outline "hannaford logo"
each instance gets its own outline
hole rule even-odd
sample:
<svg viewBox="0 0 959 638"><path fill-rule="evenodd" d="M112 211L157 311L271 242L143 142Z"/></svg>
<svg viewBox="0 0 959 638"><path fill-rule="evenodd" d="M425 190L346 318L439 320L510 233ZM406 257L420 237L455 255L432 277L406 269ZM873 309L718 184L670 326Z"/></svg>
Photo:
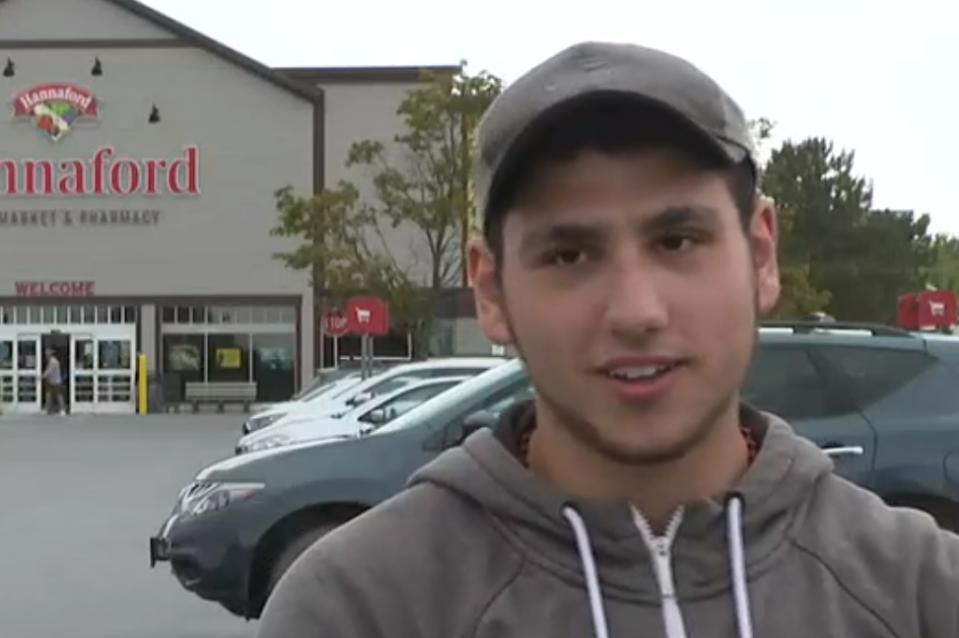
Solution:
<svg viewBox="0 0 959 638"><path fill-rule="evenodd" d="M36 127L47 134L52 140L57 141L72 130L74 123L80 119L96 119L99 115L99 106L96 97L87 89L71 84L46 84L36 86L17 95L14 99L14 118L30 118Z"/></svg>

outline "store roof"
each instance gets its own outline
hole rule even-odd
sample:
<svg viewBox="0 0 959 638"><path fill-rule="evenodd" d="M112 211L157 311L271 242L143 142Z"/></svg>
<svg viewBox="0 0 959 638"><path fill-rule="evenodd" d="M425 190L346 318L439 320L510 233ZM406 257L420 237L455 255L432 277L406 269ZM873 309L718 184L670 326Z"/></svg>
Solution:
<svg viewBox="0 0 959 638"><path fill-rule="evenodd" d="M317 102L323 91L315 85L324 82L412 82L421 79L423 72L442 73L454 73L460 69L456 66L354 67L281 68L273 69L135 0L104 0L124 9L170 32L185 42L206 50L248 71L281 88L312 102ZM12 43L0 41L0 49ZM0 0L1 6L6 0Z"/></svg>

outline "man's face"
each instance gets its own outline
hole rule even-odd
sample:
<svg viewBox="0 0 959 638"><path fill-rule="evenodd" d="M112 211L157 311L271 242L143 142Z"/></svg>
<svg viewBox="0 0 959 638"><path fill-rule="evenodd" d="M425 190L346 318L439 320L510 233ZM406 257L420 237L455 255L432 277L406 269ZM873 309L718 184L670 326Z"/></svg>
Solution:
<svg viewBox="0 0 959 638"><path fill-rule="evenodd" d="M585 153L568 162L546 166L533 179L520 203L506 215L499 278L495 261L486 245L474 245L470 257L480 323L493 342L516 345L539 392L538 409L545 410L580 440L620 462L661 462L681 456L703 438L722 415L735 408L738 390L748 370L755 342L757 312L771 309L779 295L775 212L759 204L745 233L724 174L697 169L680 154L660 149L622 156Z"/></svg>

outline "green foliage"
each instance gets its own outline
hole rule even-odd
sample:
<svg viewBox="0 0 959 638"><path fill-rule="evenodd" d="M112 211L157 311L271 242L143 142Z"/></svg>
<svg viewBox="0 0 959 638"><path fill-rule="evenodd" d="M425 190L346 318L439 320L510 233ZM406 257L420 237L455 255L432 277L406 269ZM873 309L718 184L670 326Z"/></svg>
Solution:
<svg viewBox="0 0 959 638"><path fill-rule="evenodd" d="M945 234L937 234L932 240L930 245L931 261L930 267L926 275L926 283L939 290L948 290L959 293L959 239Z"/></svg>
<svg viewBox="0 0 959 638"><path fill-rule="evenodd" d="M854 172L854 153L836 151L830 140L812 138L798 143L787 142L773 152L764 172L761 189L776 201L780 214L780 259L784 272L782 312L804 313L815 300L829 299L820 309L842 320L894 321L897 299L900 294L920 289L932 258L928 216L917 217L910 211L872 210L872 184Z"/></svg>
<svg viewBox="0 0 959 638"><path fill-rule="evenodd" d="M830 293L818 290L812 286L809 280L809 265L784 265L781 269L781 282L782 292L779 302L769 318L782 319L797 319L821 310L829 305Z"/></svg>
<svg viewBox="0 0 959 638"><path fill-rule="evenodd" d="M368 249L362 230L366 221L358 206L358 193L351 184L342 181L338 186L311 197L297 196L289 185L274 192L278 217L276 225L270 231L273 236L298 239L299 243L290 251L277 253L273 256L292 270L308 270L311 274L311 283L314 289L328 291L335 303L355 291L368 289L383 277L386 264Z"/></svg>
<svg viewBox="0 0 959 638"><path fill-rule="evenodd" d="M300 239L294 250L274 256L291 269L311 271L314 284L334 306L355 293L373 294L389 301L394 328L413 332L415 348L428 347L435 305L443 288L466 284L465 246L474 212L470 189L473 170L473 136L482 115L501 89L501 80L484 72L471 76L462 71L453 75L431 74L426 85L410 91L398 108L406 129L388 145L381 140L358 140L350 148L347 165L365 169L371 177L374 194L373 201L362 201L356 187L346 181L311 198L296 197L290 187L276 191L278 222L271 234ZM425 281L403 255L396 254L397 246L388 240L390 231L401 227L415 230L426 245L429 271Z"/></svg>
<svg viewBox="0 0 959 638"><path fill-rule="evenodd" d="M475 131L484 112L502 89L501 80L485 72L472 76L462 72L452 75L431 75L429 84L409 92L397 111L405 124L405 132L396 136L391 147L378 140L362 140L352 144L347 165L364 167L371 173L377 201L367 205L371 219L394 228L404 225L418 230L426 244L430 266L428 286L436 290L451 285L466 285L465 247L471 221L476 216L470 189L474 163L473 143Z"/></svg>

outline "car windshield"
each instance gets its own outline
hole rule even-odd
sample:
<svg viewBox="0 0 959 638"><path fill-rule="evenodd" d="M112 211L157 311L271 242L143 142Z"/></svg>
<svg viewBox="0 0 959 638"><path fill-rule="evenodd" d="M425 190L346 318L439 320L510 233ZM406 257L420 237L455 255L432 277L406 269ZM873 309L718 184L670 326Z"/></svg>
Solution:
<svg viewBox="0 0 959 638"><path fill-rule="evenodd" d="M358 382L361 373L355 372L315 388L300 399L303 402L308 402L321 397L335 396L357 382Z"/></svg>
<svg viewBox="0 0 959 638"><path fill-rule="evenodd" d="M410 389L400 393L367 412L359 419L363 421L370 421L376 412L381 415L380 422L387 423L405 414L411 410L450 389L462 381L462 379L452 379L447 381L431 383Z"/></svg>
<svg viewBox="0 0 959 638"><path fill-rule="evenodd" d="M459 404L465 400L486 394L492 389L512 379L520 379L526 374L520 359L514 359L458 384L429 401L418 405L379 430L379 434L403 429L416 425L428 420L433 415L443 413L451 407Z"/></svg>

